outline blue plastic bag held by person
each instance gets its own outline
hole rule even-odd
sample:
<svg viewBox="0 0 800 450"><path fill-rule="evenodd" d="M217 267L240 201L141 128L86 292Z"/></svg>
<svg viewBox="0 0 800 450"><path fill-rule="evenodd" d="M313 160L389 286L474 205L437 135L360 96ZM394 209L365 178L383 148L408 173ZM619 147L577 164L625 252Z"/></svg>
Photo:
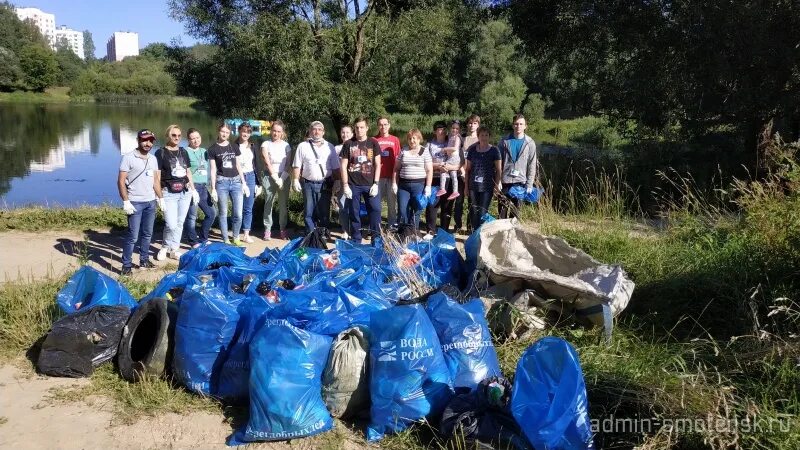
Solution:
<svg viewBox="0 0 800 450"><path fill-rule="evenodd" d="M372 313L370 323L370 378L371 418L367 433L368 440L373 441L381 439L385 433L395 433L403 431L416 421L426 418L438 418L451 398L452 390L450 374L441 352L441 346L433 326L423 308L418 304L395 307Z"/></svg>
<svg viewBox="0 0 800 450"><path fill-rule="evenodd" d="M257 331L261 329L272 306L266 299L256 295L250 295L240 303L238 309L240 317L237 326L236 332L224 363L220 371L217 395L231 402L238 403L248 402L249 396L250 358L250 344Z"/></svg>
<svg viewBox="0 0 800 450"><path fill-rule="evenodd" d="M577 354L570 344L563 339L550 336L541 339L529 347L523 354L518 363L514 380L511 404L512 414L533 446L538 449L569 450L583 450L594 449L585 384Z"/></svg>
<svg viewBox="0 0 800 450"><path fill-rule="evenodd" d="M56 297L56 302L64 313L69 315L81 310L100 305L113 306L123 306L134 310L138 304L125 287L115 280L88 266L82 266L67 282L65 286L59 291Z"/></svg>
<svg viewBox="0 0 800 450"><path fill-rule="evenodd" d="M496 352L484 314L483 303L478 299L474 299L462 305L440 292L429 297L425 308L438 335L446 362L453 380L454 388L466 387L473 391L483 379L502 376Z"/></svg>
<svg viewBox="0 0 800 450"><path fill-rule="evenodd" d="M250 396L250 414L247 426L237 431L229 440L228 445L238 445L246 442L284 440L309 436L324 432L333 427L333 421L322 398L322 375L332 343L332 338L305 331L293 326L285 320L269 318L250 343L250 357L251 369L249 382Z"/></svg>
<svg viewBox="0 0 800 450"><path fill-rule="evenodd" d="M214 286L209 282L204 283L199 281L184 293L182 299L176 324L173 362L174 372L177 379L190 390L207 395L216 395L218 378L223 364L227 358L227 352L235 334L239 317L238 307L244 297L219 287Z"/></svg>
<svg viewBox="0 0 800 450"><path fill-rule="evenodd" d="M533 203L537 203L540 197L544 192L544 190L540 188L534 187L530 193L527 193L525 188L521 186L514 186L509 189L508 194L511 197Z"/></svg>

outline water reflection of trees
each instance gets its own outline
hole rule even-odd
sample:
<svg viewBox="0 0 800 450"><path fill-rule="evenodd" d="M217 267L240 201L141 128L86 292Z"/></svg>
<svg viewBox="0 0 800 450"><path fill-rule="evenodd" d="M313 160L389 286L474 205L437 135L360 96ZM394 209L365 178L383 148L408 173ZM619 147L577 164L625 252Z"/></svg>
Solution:
<svg viewBox="0 0 800 450"><path fill-rule="evenodd" d="M127 107L123 106L56 104L0 104L0 151L4 160L0 167L0 197L10 190L12 179L29 175L32 162L45 162L58 157L50 155L53 150L65 150L60 147L71 142L79 142L87 148L66 150L89 150L95 156L101 151L101 129L107 125L117 136L115 154L119 155L119 137L121 131L151 128L159 137L169 124L176 123L185 128L194 127L201 129L206 143L214 136L214 120L204 114L192 111L172 111L146 106ZM88 128L88 146L84 136Z"/></svg>

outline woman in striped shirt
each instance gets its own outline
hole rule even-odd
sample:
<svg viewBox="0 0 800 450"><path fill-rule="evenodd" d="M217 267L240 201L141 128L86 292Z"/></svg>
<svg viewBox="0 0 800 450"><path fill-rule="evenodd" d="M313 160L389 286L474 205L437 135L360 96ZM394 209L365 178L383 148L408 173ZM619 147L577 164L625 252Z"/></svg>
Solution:
<svg viewBox="0 0 800 450"><path fill-rule="evenodd" d="M433 172L431 155L426 148L422 146L423 137L420 131L415 128L409 131L407 135L408 146L404 148L396 159L393 176L392 189L397 195L400 215L400 223L413 223L415 229L419 229L420 209L412 199L423 192L426 197L430 197Z"/></svg>

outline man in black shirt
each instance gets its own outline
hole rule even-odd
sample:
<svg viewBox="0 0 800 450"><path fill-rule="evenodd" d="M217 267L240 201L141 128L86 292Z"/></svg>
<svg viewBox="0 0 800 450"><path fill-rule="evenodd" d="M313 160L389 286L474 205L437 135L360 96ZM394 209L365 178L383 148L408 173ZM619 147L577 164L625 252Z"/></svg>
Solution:
<svg viewBox="0 0 800 450"><path fill-rule="evenodd" d="M378 188L381 163L381 151L380 146L376 139L368 137L368 123L366 118L362 116L356 119L353 127L355 136L344 144L340 154L342 183L347 200L344 208L350 212L352 239L359 244L362 240L360 211L362 199L366 204L370 226L370 232L373 239L379 235L381 215L381 205Z"/></svg>

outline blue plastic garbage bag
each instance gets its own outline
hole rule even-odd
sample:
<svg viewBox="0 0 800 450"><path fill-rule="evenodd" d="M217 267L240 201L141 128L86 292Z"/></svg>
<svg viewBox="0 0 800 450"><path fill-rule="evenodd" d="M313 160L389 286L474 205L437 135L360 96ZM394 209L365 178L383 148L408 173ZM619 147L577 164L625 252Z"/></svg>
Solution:
<svg viewBox="0 0 800 450"><path fill-rule="evenodd" d="M250 414L247 426L237 431L229 440L228 445L238 445L246 442L283 440L311 436L333 428L333 421L322 398L322 375L332 343L332 338L303 330L293 326L285 320L269 318L250 343Z"/></svg>
<svg viewBox="0 0 800 450"><path fill-rule="evenodd" d="M164 276L156 287L141 300L143 302L148 301L154 298L166 298L172 301L179 302L183 293L194 281L190 273L182 271L178 271Z"/></svg>
<svg viewBox="0 0 800 450"><path fill-rule="evenodd" d="M452 391L450 374L441 351L441 346L433 326L423 308L418 304L395 307L372 313L370 323L370 376L371 420L367 432L368 440L373 441L381 439L385 433L395 433L403 431L414 422L425 418L438 419L451 397Z"/></svg>
<svg viewBox="0 0 800 450"><path fill-rule="evenodd" d="M343 271L331 278L331 282L335 285L339 296L346 307L350 325L359 325L368 326L371 312L389 308L396 302L396 297L386 295L382 289L381 284L374 278L374 270L368 266L362 266L358 270L348 271Z"/></svg>
<svg viewBox="0 0 800 450"><path fill-rule="evenodd" d="M100 305L113 306L124 306L134 310L137 305L136 301L124 286L117 281L88 266L83 266L73 274L56 296L56 302L65 314L72 314L78 311Z"/></svg>
<svg viewBox="0 0 800 450"><path fill-rule="evenodd" d="M424 281L433 288L437 288L445 284L458 284L461 278L462 260L457 248L454 236L440 229L432 241L422 241L409 245L408 248L420 254L421 258L418 268L418 272Z"/></svg>
<svg viewBox="0 0 800 450"><path fill-rule="evenodd" d="M286 319L294 326L316 333L330 335L336 335L350 326L350 320L347 307L335 288L329 287L323 289L319 285L311 287L288 290L281 288L276 289L279 302L269 316L278 319Z"/></svg>
<svg viewBox="0 0 800 450"><path fill-rule="evenodd" d="M227 358L229 349L235 334L239 317L238 306L244 300L243 296L198 280L189 290L185 291L182 299L176 324L173 362L174 372L177 379L190 390L207 395L217 395L218 382L220 371Z"/></svg>
<svg viewBox="0 0 800 450"><path fill-rule="evenodd" d="M207 242L207 243L191 250L180 257L179 265L179 269L188 272L193 273L216 269L220 267L246 267L253 263L252 259L248 256L244 254L244 248L233 246L217 242Z"/></svg>
<svg viewBox="0 0 800 450"><path fill-rule="evenodd" d="M443 354L453 380L454 388L466 387L473 391L483 379L502 376L496 352L484 314L484 308L480 299L473 299L462 305L441 292L429 296L425 309L432 322L442 346Z"/></svg>
<svg viewBox="0 0 800 450"><path fill-rule="evenodd" d="M239 317L236 332L224 363L220 371L217 395L231 402L238 403L246 402L249 398L250 354L250 344L256 333L263 325L273 305L260 296L248 296L238 306Z"/></svg>
<svg viewBox="0 0 800 450"><path fill-rule="evenodd" d="M413 199L414 201L413 207L418 211L423 210L429 206L436 206L439 197L437 195L440 189L438 186L432 186L430 195L426 196L422 193L415 195Z"/></svg>
<svg viewBox="0 0 800 450"><path fill-rule="evenodd" d="M523 354L518 363L514 380L511 404L512 414L533 446L538 449L571 450L585 450L594 448L589 416L586 389L578 357L572 346L563 339L550 336L541 339L529 347Z"/></svg>
<svg viewBox="0 0 800 450"><path fill-rule="evenodd" d="M477 264L478 253L480 248L480 232L482 225L474 230L472 234L467 239L464 244L465 258L465 269L467 274L471 273L476 268ZM483 224L484 224L497 220L487 212L482 217Z"/></svg>

